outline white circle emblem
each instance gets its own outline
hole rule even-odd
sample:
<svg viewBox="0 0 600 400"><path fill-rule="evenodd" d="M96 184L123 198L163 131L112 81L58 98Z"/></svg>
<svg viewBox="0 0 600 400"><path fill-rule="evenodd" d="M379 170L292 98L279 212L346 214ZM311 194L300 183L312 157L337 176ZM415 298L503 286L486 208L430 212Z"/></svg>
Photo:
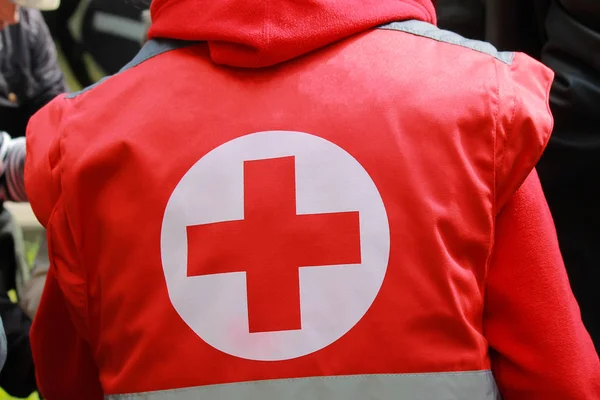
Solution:
<svg viewBox="0 0 600 400"><path fill-rule="evenodd" d="M326 347L347 333L366 313L378 294L386 273L390 249L389 224L384 204L377 188L367 172L354 157L332 142L311 134L288 131L266 131L239 137L212 150L193 165L176 186L166 206L161 230L161 258L170 300L185 323L210 346L230 355L251 360L274 361L298 358Z"/></svg>

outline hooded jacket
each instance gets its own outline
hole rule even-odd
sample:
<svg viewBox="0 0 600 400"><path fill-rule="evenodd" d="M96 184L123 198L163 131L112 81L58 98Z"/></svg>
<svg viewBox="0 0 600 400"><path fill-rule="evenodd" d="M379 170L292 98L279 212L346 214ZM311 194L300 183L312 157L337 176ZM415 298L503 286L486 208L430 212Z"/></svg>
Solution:
<svg viewBox="0 0 600 400"><path fill-rule="evenodd" d="M199 1L156 0L152 5L151 40L122 72L85 91L56 100L35 117L29 127L26 183L33 210L48 230L48 246L52 265L31 334L40 390L47 399L281 399L304 398L351 399L377 398L460 399L587 399L599 397L599 363L568 286L552 224L534 169L553 128L547 102L552 73L523 54L499 53L489 45L437 30L433 8L428 0Z"/></svg>

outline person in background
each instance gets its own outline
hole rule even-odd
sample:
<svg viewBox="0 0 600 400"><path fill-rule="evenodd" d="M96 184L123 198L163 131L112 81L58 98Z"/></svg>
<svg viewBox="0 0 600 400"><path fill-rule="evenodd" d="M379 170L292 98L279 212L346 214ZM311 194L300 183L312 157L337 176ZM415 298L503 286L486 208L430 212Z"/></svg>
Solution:
<svg viewBox="0 0 600 400"><path fill-rule="evenodd" d="M600 398L600 363L569 286L551 218L535 168L550 136L553 120L547 104L553 71L522 53L499 53L491 44L469 41L437 28L432 0L153 0L149 42L121 72L88 89L57 98L33 117L28 129L26 188L35 214L48 231L51 265L31 335L40 391L48 400L199 399L365 399L590 400Z"/></svg>
<svg viewBox="0 0 600 400"><path fill-rule="evenodd" d="M23 265L18 267L13 264L16 258L13 247L22 246L20 232L14 222L9 220L10 224L2 226L3 246L0 258L3 269L3 288L0 294L0 315L3 323L7 341L5 366L0 372L0 385L8 394L18 397L25 397L36 390L35 374L29 340L29 332L31 325L31 320L20 306L12 301L8 295L8 289L15 289L16 285L14 276L20 272L14 268L28 269L23 260ZM20 137L13 140L7 132L0 132L0 202L9 201L18 202L27 201L23 183L23 173L25 157L25 137ZM5 222L9 213L3 213L1 222ZM9 283L6 279L13 279ZM13 278L6 278L12 275Z"/></svg>
<svg viewBox="0 0 600 400"><path fill-rule="evenodd" d="M25 397L36 389L35 375L29 340L31 321L24 311L8 297L8 292L15 288L18 296L23 295L23 286L29 275L21 233L12 216L1 204L5 200L24 200L24 193L19 185L19 176L11 172L11 154L19 148L24 149L22 139L11 140L25 135L27 124L32 115L57 95L67 90L63 74L58 65L54 44L40 11L54 9L59 5L58 0L0 0L0 77L0 130L6 132L2 134L2 144L4 167L0 183L3 196L0 200L0 315L4 324L8 343L6 364L0 375L0 385L10 394L17 397Z"/></svg>
<svg viewBox="0 0 600 400"><path fill-rule="evenodd" d="M13 137L24 136L27 124L31 116L57 95L67 90L63 74L58 65L55 46L40 11L32 8L20 8L17 4L22 2L31 6L36 5L38 1L41 7L52 7L57 4L57 0L18 0L14 2L7 0L0 0L0 36L0 129L7 132Z"/></svg>
<svg viewBox="0 0 600 400"><path fill-rule="evenodd" d="M438 0L439 27L459 32L465 36L489 41L500 49L523 51L552 68L556 75L551 90L550 105L555 121L554 129L548 146L537 167L541 182L556 225L560 245L572 289L580 307L583 321L595 344L596 350L600 355L600 247L600 128L600 5L599 0Z"/></svg>

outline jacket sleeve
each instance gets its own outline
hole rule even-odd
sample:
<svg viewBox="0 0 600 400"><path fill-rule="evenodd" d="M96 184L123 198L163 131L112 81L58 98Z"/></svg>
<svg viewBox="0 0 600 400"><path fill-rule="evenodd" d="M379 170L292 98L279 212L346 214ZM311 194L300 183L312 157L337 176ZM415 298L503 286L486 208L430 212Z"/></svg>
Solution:
<svg viewBox="0 0 600 400"><path fill-rule="evenodd" d="M553 223L535 170L507 203L503 210L497 217L494 248L488 272L484 328L491 350L492 368L504 399L553 400L583 400L600 399L600 364L589 335L582 324L579 309L571 291L558 246Z"/></svg>
<svg viewBox="0 0 600 400"><path fill-rule="evenodd" d="M66 214L61 185L62 160L61 141L65 109L70 105L60 96L35 115L30 122L27 133L27 157L25 171L25 182L32 209L47 231L47 242L50 264L45 286L31 331L30 339L39 390L47 400L101 400L103 396L95 361L87 311L87 284L74 237Z"/></svg>
<svg viewBox="0 0 600 400"><path fill-rule="evenodd" d="M555 221L561 247L573 290L579 302L584 320L600 354L600 292L598 288L600 244L600 192L596 188L600 171L600 56L600 0L553 0L546 17L546 27L547 43L542 52L542 61L556 72L556 76L551 93L551 106L555 119L555 129L547 149L538 166L541 181Z"/></svg>
<svg viewBox="0 0 600 400"><path fill-rule="evenodd" d="M24 169L26 193L34 213L43 226L47 225L51 214L60 197L60 150L63 108L65 104L63 99L57 98L32 118L28 125L26 136L26 151L27 155Z"/></svg>

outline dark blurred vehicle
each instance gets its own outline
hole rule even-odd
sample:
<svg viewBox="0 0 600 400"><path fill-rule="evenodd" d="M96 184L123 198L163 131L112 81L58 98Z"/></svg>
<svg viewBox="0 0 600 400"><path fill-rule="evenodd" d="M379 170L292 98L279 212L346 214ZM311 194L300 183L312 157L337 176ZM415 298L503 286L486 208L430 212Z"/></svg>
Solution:
<svg viewBox="0 0 600 400"><path fill-rule="evenodd" d="M142 11L149 7L150 0L62 0L60 9L44 14L52 34L62 50L66 60L75 77L82 86L90 86L93 82L84 59L84 54L89 54L105 73L110 75L115 73L132 58L139 50L146 31L146 26L142 17ZM80 24L76 30L81 32L81 37L77 39L70 28L76 14L83 12L83 18L76 20Z"/></svg>

